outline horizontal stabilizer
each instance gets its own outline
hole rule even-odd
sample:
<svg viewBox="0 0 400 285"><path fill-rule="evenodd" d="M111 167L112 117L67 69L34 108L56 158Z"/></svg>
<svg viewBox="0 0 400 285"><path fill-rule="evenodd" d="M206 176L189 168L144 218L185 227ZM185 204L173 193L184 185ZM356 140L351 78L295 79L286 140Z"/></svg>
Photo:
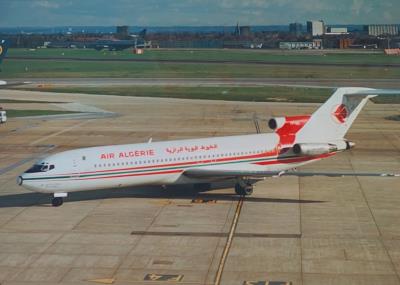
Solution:
<svg viewBox="0 0 400 285"><path fill-rule="evenodd" d="M377 95L400 95L400 90L392 89L362 89L358 90L354 90L346 92L343 95L347 96L352 95L360 95L364 96Z"/></svg>

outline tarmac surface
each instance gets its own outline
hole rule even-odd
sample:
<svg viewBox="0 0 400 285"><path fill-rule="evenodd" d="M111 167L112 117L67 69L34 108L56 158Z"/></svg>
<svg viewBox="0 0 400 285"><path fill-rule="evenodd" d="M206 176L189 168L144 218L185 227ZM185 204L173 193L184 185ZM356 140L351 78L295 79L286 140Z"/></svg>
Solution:
<svg viewBox="0 0 400 285"><path fill-rule="evenodd" d="M25 82L27 87L45 87L49 85L60 86L87 86L92 87L105 86L172 86L195 87L200 86L207 87L240 86L284 86L316 88L334 88L346 86L351 87L390 88L400 88L400 81L397 79L315 79L293 78L202 78L111 78L21 78L17 79L11 79L6 82L13 85Z"/></svg>
<svg viewBox="0 0 400 285"><path fill-rule="evenodd" d="M339 178L314 177L300 178L292 177L270 178L257 184L253 195L242 200L235 195L231 185L216 185L214 190L204 193L195 193L189 185L164 189L156 187L143 187L71 193L60 208L52 208L49 195L30 192L16 185L16 176L28 168L37 157L72 148L112 144L130 143L186 138L254 133L253 113L263 120L271 116L309 114L317 108L319 104L267 103L253 103L86 95L0 90L0 98L5 99L68 102L67 108L87 106L114 113L119 116L86 119L70 117L55 121L51 117L11 119L0 127L0 280L1 285L37 284L263 284L267 281L283 281L295 284L400 284L400 178L353 177ZM384 119L400 113L400 105L380 105L369 103L356 121L347 137L358 144L350 151L308 166L304 170L393 172L400 170L400 123ZM13 108L33 108L36 104L12 104ZM59 103L48 107L53 109L64 108ZM269 131L263 122L262 131ZM9 104L1 104L7 109Z"/></svg>
<svg viewBox="0 0 400 285"><path fill-rule="evenodd" d="M8 59L19 60L25 60L48 61L56 60L69 61L86 61L115 62L145 62L166 63L185 64L189 63L200 64L240 64L267 65L273 65L296 66L330 66L367 67L400 67L400 64L394 63L384 63L386 64L373 63L369 64L365 63L332 63L310 62L278 62L274 61L254 60L245 60L241 61L235 60L207 60L185 59L155 59L133 58L99 58L77 57L68 57L64 56L58 57L50 57L28 56L9 56Z"/></svg>

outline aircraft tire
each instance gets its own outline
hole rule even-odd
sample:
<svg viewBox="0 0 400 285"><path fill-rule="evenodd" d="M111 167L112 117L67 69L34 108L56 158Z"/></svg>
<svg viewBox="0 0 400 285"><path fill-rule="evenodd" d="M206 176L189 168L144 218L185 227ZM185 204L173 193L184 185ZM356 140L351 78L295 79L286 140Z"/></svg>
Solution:
<svg viewBox="0 0 400 285"><path fill-rule="evenodd" d="M246 196L250 196L253 192L253 186L251 185L246 185L248 186L244 187L244 195Z"/></svg>
<svg viewBox="0 0 400 285"><path fill-rule="evenodd" d="M253 192L253 186L250 184L249 184L244 187L238 183L236 184L235 185L235 193L238 195L248 196L252 194Z"/></svg>
<svg viewBox="0 0 400 285"><path fill-rule="evenodd" d="M63 198L61 197L54 197L52 200L52 206L54 207L58 207L62 205L63 203Z"/></svg>
<svg viewBox="0 0 400 285"><path fill-rule="evenodd" d="M243 189L238 182L236 185L235 183L235 193L238 195L243 195Z"/></svg>

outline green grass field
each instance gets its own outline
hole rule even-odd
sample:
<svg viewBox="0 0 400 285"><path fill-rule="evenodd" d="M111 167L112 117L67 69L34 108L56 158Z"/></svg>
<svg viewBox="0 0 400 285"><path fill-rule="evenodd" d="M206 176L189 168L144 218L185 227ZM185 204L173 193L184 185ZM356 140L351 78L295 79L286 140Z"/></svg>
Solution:
<svg viewBox="0 0 400 285"><path fill-rule="evenodd" d="M238 101L276 102L323 102L333 92L329 89L303 88L279 87L167 87L151 86L147 87L127 86L114 86L112 87L48 87L39 89L22 87L18 89L31 90L38 90L50 92L80 93L104 95L132 96L141 97L176 98L187 99L200 99L215 100Z"/></svg>
<svg viewBox="0 0 400 285"><path fill-rule="evenodd" d="M62 103L64 102L47 101L41 101L25 100L18 100L8 99L4 99L0 98L0 103Z"/></svg>
<svg viewBox="0 0 400 285"><path fill-rule="evenodd" d="M32 51L25 49L10 49L9 55L15 57L53 57L99 59L120 59L135 58L159 60L163 59L172 60L205 60L209 61L222 60L237 62L228 64L212 63L177 63L143 62L97 61L70 61L58 59L45 61L43 60L5 59L2 65L1 78L29 78L80 77L126 77L149 78L153 77L176 78L260 78L264 77L279 78L344 78L348 79L371 78L381 79L386 78L391 79L400 78L400 67L393 67L337 66L322 66L282 65L282 63L332 63L355 64L377 64L400 63L400 57L391 57L380 54L350 53L339 53L316 54L293 52L242 50L215 50L211 49L199 50L146 50L145 55L134 55L129 50L114 52L89 49L39 49ZM243 61L273 62L277 65L243 64Z"/></svg>
<svg viewBox="0 0 400 285"><path fill-rule="evenodd" d="M394 116L389 116L384 119L395 121L400 121L400 115L392 115Z"/></svg>
<svg viewBox="0 0 400 285"><path fill-rule="evenodd" d="M353 79L362 78L366 79L370 78L379 79L387 78L392 79L400 78L400 67L393 67L389 68L379 67L367 68L363 67L343 66L311 66L267 65L267 66L247 64L199 64L187 63L183 64L148 62L131 62L71 61L51 60L47 61L25 60L16 60L8 59L3 62L2 67L1 78L40 78L105 77L152 78L156 77L163 78L262 78L266 77L275 78L340 78Z"/></svg>
<svg viewBox="0 0 400 285"><path fill-rule="evenodd" d="M239 50L215 49L195 49L191 50L185 49L174 50L158 49L145 50L144 55L136 55L132 53L130 49L122 51L111 51L105 50L101 51L97 51L93 49L39 49L35 50L23 49L9 49L9 55L15 57L21 57L25 56L32 57L54 57L77 58L106 59L141 59L164 60L204 60L213 61L217 60L230 61L255 61L260 62L293 63L329 63L352 64L387 64L400 63L400 57L387 56L382 53L366 53L358 51L342 53L324 52L311 53L307 51L302 52L298 51Z"/></svg>
<svg viewBox="0 0 400 285"><path fill-rule="evenodd" d="M302 102L323 103L331 95L333 90L324 88L311 88L277 87L165 87L151 86L147 87L127 86L114 86L112 87L48 87L39 89L22 87L18 89L29 90L40 90L46 92L79 93L102 95L132 96L141 97L177 98L186 99L198 99L215 100L238 101L273 102ZM400 96L396 96L386 97L382 96L373 100L377 103L400 103Z"/></svg>

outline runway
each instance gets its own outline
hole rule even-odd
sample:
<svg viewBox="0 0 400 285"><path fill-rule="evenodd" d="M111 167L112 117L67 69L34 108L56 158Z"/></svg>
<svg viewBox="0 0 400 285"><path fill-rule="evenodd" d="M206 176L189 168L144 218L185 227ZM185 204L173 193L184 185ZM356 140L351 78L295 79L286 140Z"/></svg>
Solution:
<svg viewBox="0 0 400 285"><path fill-rule="evenodd" d="M262 119L261 132L270 132L263 120L273 116L311 114L320 104L240 102L171 99L72 94L16 90L0 90L0 98L60 102L51 108L62 108L62 102L66 102L66 107L103 110L120 116L91 119L73 118L66 120L35 120L35 126L31 128L32 119L12 119L0 126L0 169L9 169L0 174L0 283L6 285L138 284L223 285L265 284L269 281L290 282L294 285L341 284L367 285L384 284L400 284L400 207L399 178L333 177L286 177L266 179L257 184L253 195L242 200L234 192L229 182L214 186L211 192L197 193L189 186L164 188L154 187L123 188L71 193L62 207L52 208L49 195L30 192L16 185L15 177L30 166L33 151L40 153L39 145L54 145L50 153L81 147L104 145L166 140L255 133L252 114ZM354 171L363 172L386 171L400 170L400 123L384 119L400 112L399 106L368 103L346 138L358 144L352 150L303 168L312 171ZM45 103L38 104L20 103L22 108L43 107Z"/></svg>
<svg viewBox="0 0 400 285"><path fill-rule="evenodd" d="M206 87L241 86L282 86L295 87L318 88L334 88L346 86L380 88L400 88L400 81L397 79L315 79L293 78L22 78L9 80L8 83L14 84L17 82L27 82L26 86L37 87L46 87L46 85L65 86L106 86L161 86Z"/></svg>
<svg viewBox="0 0 400 285"><path fill-rule="evenodd" d="M162 63L187 64L243 64L250 65L248 64L259 65L273 65L296 66L306 66L310 67L314 66L355 67L365 68L372 67L400 67L400 64L392 63L378 64L380 63L369 64L361 63L363 64L349 63L329 63L307 62L295 62L297 61L289 62L268 61L258 60L235 60L237 61L229 60L197 60L193 59L189 60L181 59L155 59L133 58L114 58L110 59L100 58L76 57L69 57L65 56L59 57L50 57L28 56L10 56L7 58L14 60L26 60L49 61L55 60L58 61L82 61L111 62L139 62Z"/></svg>

